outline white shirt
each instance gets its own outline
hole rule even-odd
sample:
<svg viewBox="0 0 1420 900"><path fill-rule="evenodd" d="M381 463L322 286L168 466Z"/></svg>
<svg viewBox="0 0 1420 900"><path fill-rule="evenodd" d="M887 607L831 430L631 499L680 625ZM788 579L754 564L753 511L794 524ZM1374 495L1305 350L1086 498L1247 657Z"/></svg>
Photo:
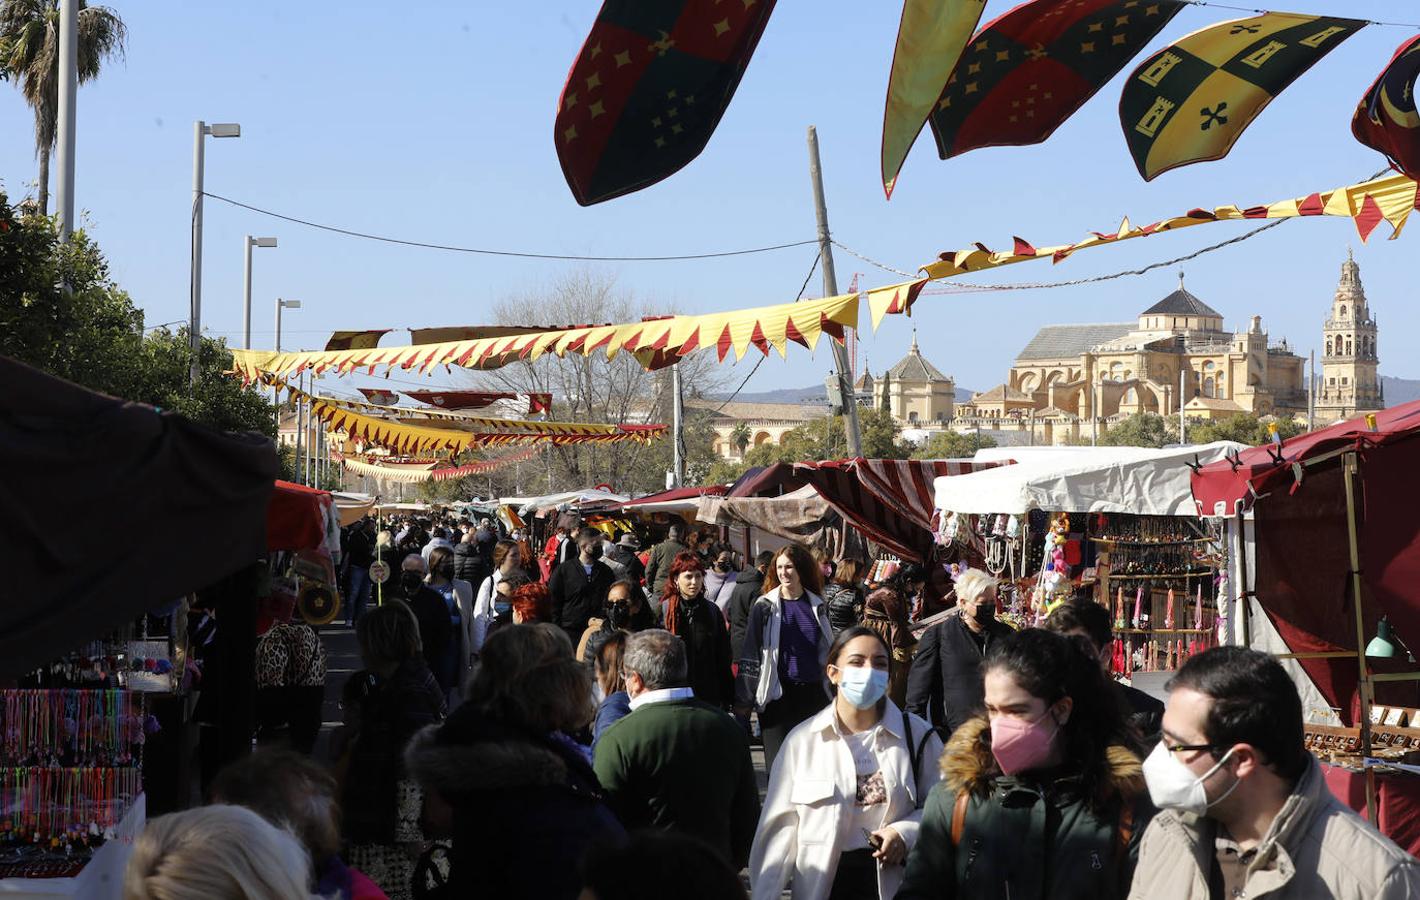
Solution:
<svg viewBox="0 0 1420 900"><path fill-rule="evenodd" d="M693 699L694 695L692 687L678 687L674 688L645 691L630 700L630 709L634 711L642 706L655 703L672 702L687 699Z"/></svg>

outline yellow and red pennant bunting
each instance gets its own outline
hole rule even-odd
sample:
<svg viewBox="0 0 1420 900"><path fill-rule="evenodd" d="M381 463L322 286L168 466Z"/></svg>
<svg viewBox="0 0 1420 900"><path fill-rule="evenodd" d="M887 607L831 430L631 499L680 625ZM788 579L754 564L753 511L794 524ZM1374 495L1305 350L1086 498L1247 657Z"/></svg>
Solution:
<svg viewBox="0 0 1420 900"><path fill-rule="evenodd" d="M1058 262L1079 250L1214 222L1318 216L1336 216L1352 218L1364 240L1381 221L1388 222L1394 230L1392 240L1399 235L1417 202L1417 183L1402 175L1393 175L1345 187L1261 206L1242 208L1235 206L1216 207L1212 210L1194 209L1183 215L1138 227L1132 226L1127 218L1114 232L1095 232L1077 243L1038 248L1017 237L1011 251L994 251L980 243L961 250L942 253L938 260L922 267L930 279L940 279L1032 260L1047 259Z"/></svg>
<svg viewBox="0 0 1420 900"><path fill-rule="evenodd" d="M378 368L409 370L427 373L437 366L457 366L474 369L494 369L518 360L535 360L546 354L558 355L603 353L609 359L623 352L633 355L647 370L665 367L698 350L714 348L722 361L732 350L738 360L752 347L767 355L773 349L785 357L791 341L813 350L822 334L841 341L844 327L856 327L860 297L855 293L802 302L708 314L671 316L633 323L553 329L510 336L366 350L278 353L273 351L233 350L235 371L248 383L258 381L263 373L283 378L308 370L321 374L374 373Z"/></svg>
<svg viewBox="0 0 1420 900"><path fill-rule="evenodd" d="M372 406L355 401L315 397L288 385L280 385L294 397L305 398L313 415L330 429L344 434L354 442L407 455L441 450L452 451L482 447L527 444L567 445L581 443L614 443L627 442L648 443L663 436L668 428L663 424L616 424L525 422L517 420L482 419L483 425L452 419L419 418L412 421L365 414L356 410ZM508 430L477 430L489 427Z"/></svg>
<svg viewBox="0 0 1420 900"><path fill-rule="evenodd" d="M378 413L409 424L468 430L525 431L546 434L616 434L629 427L642 427L602 423L576 423L498 418L427 408L403 407L388 407L346 398L314 397L269 376L263 381L269 385L279 385L294 395L357 411Z"/></svg>
<svg viewBox="0 0 1420 900"><path fill-rule="evenodd" d="M463 465L439 467L437 463L397 463L379 459L365 458L340 457L340 462L345 469L355 474L402 483L418 483L428 481L444 481L471 475L486 474L535 457L546 449L545 445L529 448Z"/></svg>

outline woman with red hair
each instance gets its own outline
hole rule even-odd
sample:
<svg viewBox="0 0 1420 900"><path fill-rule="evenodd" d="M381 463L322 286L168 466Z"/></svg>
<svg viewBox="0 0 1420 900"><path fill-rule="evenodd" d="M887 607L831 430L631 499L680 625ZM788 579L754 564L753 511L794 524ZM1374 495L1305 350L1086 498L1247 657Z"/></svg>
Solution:
<svg viewBox="0 0 1420 900"><path fill-rule="evenodd" d="M519 587L512 593L511 608L514 624L550 623L552 619L552 608L550 592L546 585L539 582L530 582Z"/></svg>
<svg viewBox="0 0 1420 900"><path fill-rule="evenodd" d="M694 552L684 551L676 556L671 566L662 597L662 603L666 630L680 637L685 646L689 684L698 700L728 710L734 701L734 684L731 663L730 636L723 616L716 605L704 596L704 565Z"/></svg>

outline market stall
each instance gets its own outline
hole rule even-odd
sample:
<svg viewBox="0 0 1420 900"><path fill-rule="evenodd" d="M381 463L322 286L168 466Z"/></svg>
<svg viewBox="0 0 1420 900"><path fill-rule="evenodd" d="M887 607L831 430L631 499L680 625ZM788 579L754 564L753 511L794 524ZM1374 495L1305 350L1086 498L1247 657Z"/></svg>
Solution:
<svg viewBox="0 0 1420 900"><path fill-rule="evenodd" d="M219 433L172 413L98 394L0 356L0 462L12 476L0 493L0 521L10 562L6 601L0 608L0 736L0 897L116 896L126 858L156 794L168 798L190 792L180 751L186 686L185 597L246 572L266 551L266 526L278 464L272 443L258 436ZM76 540L75 515L121 520L122 540Z"/></svg>
<svg viewBox="0 0 1420 900"><path fill-rule="evenodd" d="M1244 447L1231 441L1166 449L1116 447L1024 454L1018 464L935 481L935 503L939 511L938 542L980 545L989 571L1002 578L1004 617L1020 626L1040 621L1056 603L1084 591L1113 610L1117 635L1111 662L1116 675L1132 679L1137 672L1168 671L1212 643L1227 606L1218 604L1227 587L1218 577L1219 539L1195 514L1189 478L1191 467L1215 461Z"/></svg>
<svg viewBox="0 0 1420 900"><path fill-rule="evenodd" d="M735 497L719 495L705 495L698 500L697 520L708 524L741 529L744 556L751 560L761 550L773 550L790 542L822 547L835 557L851 554L864 555L867 548L858 531L813 487L807 485L785 495L774 497Z"/></svg>
<svg viewBox="0 0 1420 900"><path fill-rule="evenodd" d="M1245 599L1232 640L1280 655L1298 685L1308 723L1307 743L1321 756L1362 775L1371 786L1367 805L1374 818L1386 803L1368 759L1409 765L1420 751L1420 677L1404 643L1420 633L1420 526L1414 512L1420 491L1414 472L1420 456L1420 402L1411 402L1293 438L1280 444L1249 449L1200 470L1191 477L1198 511L1224 526L1235 563L1235 576ZM1410 833L1391 836L1412 849L1420 849L1419 823ZM1389 789L1420 791L1412 777Z"/></svg>

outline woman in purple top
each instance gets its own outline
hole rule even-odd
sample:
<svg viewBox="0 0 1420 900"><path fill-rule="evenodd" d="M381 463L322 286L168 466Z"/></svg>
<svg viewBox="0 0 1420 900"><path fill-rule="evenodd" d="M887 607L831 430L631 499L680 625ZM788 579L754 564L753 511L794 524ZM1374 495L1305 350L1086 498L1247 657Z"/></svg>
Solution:
<svg viewBox="0 0 1420 900"><path fill-rule="evenodd" d="M762 595L751 608L738 667L737 684L737 710L746 716L751 709L758 712L764 743L766 767L771 767L788 732L824 707L830 698L824 675L833 634L822 597L821 571L805 547L791 543L777 552L767 574Z"/></svg>

